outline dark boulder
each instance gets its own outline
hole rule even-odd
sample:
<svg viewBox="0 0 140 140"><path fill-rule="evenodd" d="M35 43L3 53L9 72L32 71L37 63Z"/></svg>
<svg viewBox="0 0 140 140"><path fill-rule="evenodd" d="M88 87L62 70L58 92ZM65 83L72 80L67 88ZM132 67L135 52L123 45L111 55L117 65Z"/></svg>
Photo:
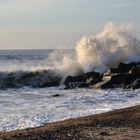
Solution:
<svg viewBox="0 0 140 140"><path fill-rule="evenodd" d="M123 63L120 63L117 69L116 68L117 73L126 73L130 71L128 70L130 70L138 64L136 63L131 63L127 64Z"/></svg>
<svg viewBox="0 0 140 140"><path fill-rule="evenodd" d="M86 80L86 84L89 86L93 85L101 81L102 81L103 75L100 75L96 77L92 76Z"/></svg>
<svg viewBox="0 0 140 140"><path fill-rule="evenodd" d="M137 79L130 84L131 85L127 85L123 88L128 89L136 89L140 88L140 78Z"/></svg>
<svg viewBox="0 0 140 140"><path fill-rule="evenodd" d="M140 78L140 66L135 66L137 67L133 67L129 72L129 77L128 82L129 84L133 82L137 79Z"/></svg>
<svg viewBox="0 0 140 140"><path fill-rule="evenodd" d="M133 82L132 87L133 89L137 89L140 88L140 78L137 79Z"/></svg>
<svg viewBox="0 0 140 140"><path fill-rule="evenodd" d="M114 88L113 83L110 82L112 81L102 81L98 83L93 87L96 89L107 89Z"/></svg>
<svg viewBox="0 0 140 140"><path fill-rule="evenodd" d="M67 89L71 88L75 88L79 87L80 88L87 87L92 84L95 83L99 82L101 79L100 73L96 72L88 72L90 73L86 73L82 75L74 76L69 76L65 79L64 83L66 87L64 88Z"/></svg>
<svg viewBox="0 0 140 140"><path fill-rule="evenodd" d="M113 74L114 73L118 73L118 69L116 68L112 68L109 70L110 71L108 72Z"/></svg>
<svg viewBox="0 0 140 140"><path fill-rule="evenodd" d="M101 74L97 72L92 72L86 73L78 76L72 77L74 76L69 76L66 78L64 84L65 82L66 89L72 88L83 87L92 87L98 89L105 89L118 87L129 88L134 88L134 89L139 87L140 71L140 62L138 63L130 63L128 64L122 63L121 62L117 68L113 68L109 70L102 74Z"/></svg>
<svg viewBox="0 0 140 140"><path fill-rule="evenodd" d="M85 79L88 79L92 77L92 78L97 79L99 78L101 74L98 72L89 72L84 74Z"/></svg>
<svg viewBox="0 0 140 140"><path fill-rule="evenodd" d="M111 81L111 75L106 75L104 74L102 79L103 80L99 82L94 85L93 84L93 88L98 89L104 89L113 88L113 83Z"/></svg>
<svg viewBox="0 0 140 140"><path fill-rule="evenodd" d="M54 94L54 95L51 96L53 97L60 97L62 95L58 94Z"/></svg>
<svg viewBox="0 0 140 140"><path fill-rule="evenodd" d="M111 82L115 85L121 85L129 82L130 76L127 74L115 74L117 75L113 75L111 78Z"/></svg>
<svg viewBox="0 0 140 140"><path fill-rule="evenodd" d="M65 80L64 83L65 85L69 85L70 82L84 82L84 77L82 76L75 76L77 77L72 76L68 76Z"/></svg>
<svg viewBox="0 0 140 140"><path fill-rule="evenodd" d="M119 63L121 64L117 67L119 68L115 68L108 70L107 74L111 76L111 78L109 82L108 80L108 84L105 84L105 86L108 85L109 84L114 86L115 87L125 87L123 88L129 87L131 83L139 77L140 77L140 68L139 66L138 68L136 63L131 63L127 64L123 63Z"/></svg>
<svg viewBox="0 0 140 140"><path fill-rule="evenodd" d="M88 86L88 84L87 84L83 82L84 83L80 83L75 87L80 88L87 88Z"/></svg>
<svg viewBox="0 0 140 140"><path fill-rule="evenodd" d="M129 74L138 75L140 75L140 65L139 65L135 67L131 67L133 68L130 70L129 69Z"/></svg>
<svg viewBox="0 0 140 140"><path fill-rule="evenodd" d="M133 67L129 72L129 82L125 84L127 85L124 85L124 88L127 89L132 89L130 88L135 89L139 87L140 71L140 66L135 66L137 67Z"/></svg>
<svg viewBox="0 0 140 140"><path fill-rule="evenodd" d="M84 80L85 82L84 76L78 76L72 77L74 76L69 76L65 79L64 83L66 87L64 88L67 89L72 88L76 88L76 86L78 86L80 84L84 83Z"/></svg>
<svg viewBox="0 0 140 140"><path fill-rule="evenodd" d="M95 84L94 88L99 89L107 89L117 87L122 87L122 85L123 85L129 81L129 76L125 74L107 74L109 75L104 74L103 77L102 81L96 84Z"/></svg>
<svg viewBox="0 0 140 140"><path fill-rule="evenodd" d="M118 67L116 68L112 68L108 71L111 71L109 72L113 74L114 73L122 73L120 74L124 73L122 74L129 72L129 70L130 70L134 67L138 65L137 63L127 63L129 64L124 63L120 63Z"/></svg>

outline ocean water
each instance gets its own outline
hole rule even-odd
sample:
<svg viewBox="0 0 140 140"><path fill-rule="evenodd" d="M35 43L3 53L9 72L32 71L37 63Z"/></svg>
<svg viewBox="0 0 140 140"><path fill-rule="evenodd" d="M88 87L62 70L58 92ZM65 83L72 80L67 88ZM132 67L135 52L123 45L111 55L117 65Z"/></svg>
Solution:
<svg viewBox="0 0 140 140"><path fill-rule="evenodd" d="M99 90L89 89L86 88L65 90L64 91L63 78L60 86L54 87L47 87L43 88L33 87L32 83L28 84L23 84L27 82L25 81L19 86L11 87L9 83L5 86L2 82L12 77L17 80L22 75L28 72L32 73L35 71L42 71L50 69L59 75L66 77L68 74L68 66L62 66L64 65L68 65L66 57L64 57L64 53L67 56L71 56L75 53L74 50L9 50L7 51L0 51L0 131L9 131L19 129L29 128L43 125L51 122L73 118L105 112L117 109L140 104L140 90L131 91L127 90L119 89ZM43 82L45 76L43 76L44 72L39 78L35 78L32 80L36 83L40 83ZM58 67L58 62L61 57L64 64ZM59 93L60 97L54 97L52 96ZM57 57L57 61L53 59L56 55L60 57ZM13 83L15 82L17 84L14 79Z"/></svg>
<svg viewBox="0 0 140 140"><path fill-rule="evenodd" d="M71 50L10 50L0 51L0 131L9 131L19 129L29 128L43 125L51 122L88 115L101 113L117 109L140 104L140 89L136 90L111 89L107 90L96 90L87 88L64 90L64 79L69 75L73 76L82 73L94 71L103 72L110 68L118 66L121 61L126 63L140 61L140 39L132 32L130 24L117 26L112 23L108 23L101 32L93 37L83 37L77 44L75 49ZM47 87L43 88L43 85L47 82L52 82L54 79L61 82L59 86L55 87ZM58 98L53 96L57 94L61 95Z"/></svg>

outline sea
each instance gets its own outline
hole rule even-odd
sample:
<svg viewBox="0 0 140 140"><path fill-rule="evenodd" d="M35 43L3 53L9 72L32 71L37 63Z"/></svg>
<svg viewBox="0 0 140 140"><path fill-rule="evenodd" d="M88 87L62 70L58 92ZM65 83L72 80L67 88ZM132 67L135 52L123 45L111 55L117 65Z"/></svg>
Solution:
<svg viewBox="0 0 140 140"><path fill-rule="evenodd" d="M113 23L108 23L99 34L98 32L95 36L85 36L79 41L74 49L69 49L27 50L1 50L0 53L0 131L10 131L20 129L30 128L44 125L52 122L89 115L97 114L131 106L140 105L140 89L134 90L125 90L120 88L103 90L96 90L92 88L86 88L64 89L65 87L64 82L66 77L70 75L74 76L79 74L93 71L102 73L108 70L108 69L117 67L122 62L127 63L140 61L140 39L132 30L130 24L125 24L118 26ZM59 81L59 87L57 83L53 86L45 86L46 82L51 82L55 80Z"/></svg>
<svg viewBox="0 0 140 140"><path fill-rule="evenodd" d="M140 89L136 90L126 90L118 88L116 89L101 90L97 90L90 88L64 89L64 79L66 76L72 74L67 71L72 71L72 67L68 68L62 65L68 65L66 57L64 57L64 54L71 56L75 53L74 50L51 50L1 50L0 53L0 131L10 131L20 129L30 128L44 125L49 123L67 119L71 118L75 118L89 115L98 114L122 108L131 106L140 105ZM46 77L46 75L51 73L43 73L48 70L52 70L55 75L59 75L64 76L60 85L52 87L42 87L34 86L34 84L41 84ZM27 84L25 79L20 83L16 83L15 80L28 73L29 74L34 73L35 77L37 73L37 77L32 80L33 82ZM63 57L63 62L59 63L60 66L58 68L58 62L56 66L56 62L52 58L56 57L56 55L60 57L57 61L61 61L59 59ZM67 68L67 70L61 70ZM60 96L53 96L58 95Z"/></svg>

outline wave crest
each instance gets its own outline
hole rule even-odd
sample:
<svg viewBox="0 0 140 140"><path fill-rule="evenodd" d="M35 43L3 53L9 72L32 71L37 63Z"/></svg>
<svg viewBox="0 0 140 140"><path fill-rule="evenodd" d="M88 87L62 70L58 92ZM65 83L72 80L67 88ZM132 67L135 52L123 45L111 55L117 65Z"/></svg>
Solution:
<svg viewBox="0 0 140 140"><path fill-rule="evenodd" d="M25 86L34 87L41 87L39 88L43 87L58 86L60 84L61 78L61 77L57 75L54 71L50 70L41 70L37 71L22 71L6 72L0 72L0 88L20 88Z"/></svg>
<svg viewBox="0 0 140 140"><path fill-rule="evenodd" d="M136 61L135 62L140 60L140 41L133 33L133 29L131 24L126 24L118 26L112 23L108 23L104 28L103 31L102 31L93 37L89 37L85 36L78 42L74 52L73 56L67 55L63 55L65 56L61 58L61 61L57 61L57 55L55 55L54 60L55 60L54 67L55 67L61 72L65 75L77 75L77 73L95 71L99 72L103 72L108 69L113 67L117 67L121 61L122 62L128 63L134 61Z"/></svg>

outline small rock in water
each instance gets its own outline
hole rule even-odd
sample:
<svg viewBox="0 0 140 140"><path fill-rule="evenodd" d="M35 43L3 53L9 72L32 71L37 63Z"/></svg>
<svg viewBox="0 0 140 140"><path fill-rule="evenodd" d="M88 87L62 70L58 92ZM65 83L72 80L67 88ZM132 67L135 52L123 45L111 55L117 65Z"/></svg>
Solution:
<svg viewBox="0 0 140 140"><path fill-rule="evenodd" d="M55 94L51 97L60 97L62 95L58 94Z"/></svg>

